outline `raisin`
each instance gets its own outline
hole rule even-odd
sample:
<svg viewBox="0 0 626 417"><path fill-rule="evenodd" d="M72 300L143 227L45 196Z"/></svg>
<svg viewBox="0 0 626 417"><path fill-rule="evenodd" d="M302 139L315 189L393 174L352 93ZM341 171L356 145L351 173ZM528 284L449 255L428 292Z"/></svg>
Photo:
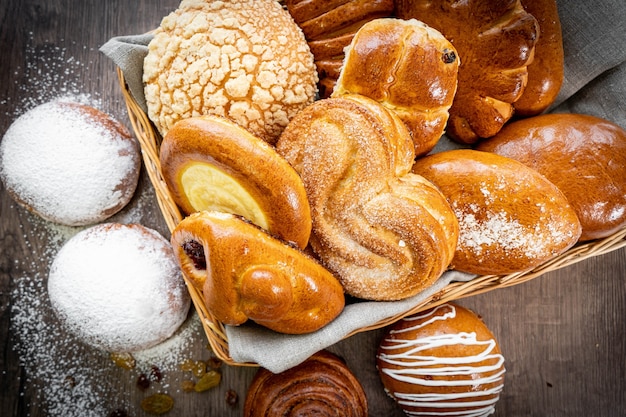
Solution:
<svg viewBox="0 0 626 417"><path fill-rule="evenodd" d="M226 403L230 406L233 407L237 404L238 400L238 395L236 391L232 389L230 389L226 391L225 398Z"/></svg>
<svg viewBox="0 0 626 417"><path fill-rule="evenodd" d="M195 361L191 359L185 359L180 365L180 369L183 371L191 371L193 370L195 365Z"/></svg>
<svg viewBox="0 0 626 417"><path fill-rule="evenodd" d="M204 249L201 243L197 241L193 240L189 240L182 244L182 248L187 255L192 261L196 269L202 270L206 269L206 258L204 253Z"/></svg>
<svg viewBox="0 0 626 417"><path fill-rule="evenodd" d="M123 409L117 409L110 412L107 417L128 417L128 413Z"/></svg>
<svg viewBox="0 0 626 417"><path fill-rule="evenodd" d="M111 353L110 356L114 363L119 367L126 369L130 369L135 368L136 362L133 356L129 353Z"/></svg>
<svg viewBox="0 0 626 417"><path fill-rule="evenodd" d="M191 380L183 380L181 386L184 392L191 392L195 390L195 382Z"/></svg>
<svg viewBox="0 0 626 417"><path fill-rule="evenodd" d="M198 378L200 378L205 375L206 371L207 371L206 364L202 361L196 361L192 370L192 373Z"/></svg>
<svg viewBox="0 0 626 417"><path fill-rule="evenodd" d="M143 399L141 402L141 408L146 412L152 414L163 414L168 412L172 409L174 405L174 401L172 397L166 394L161 393L157 393Z"/></svg>
<svg viewBox="0 0 626 417"><path fill-rule="evenodd" d="M454 62L456 59L456 55L454 51L452 51L445 49L442 55L442 59L445 64L449 64Z"/></svg>
<svg viewBox="0 0 626 417"><path fill-rule="evenodd" d="M150 380L146 374L145 373L141 373L138 377L136 383L137 387L143 391L147 390L149 388L150 384Z"/></svg>
<svg viewBox="0 0 626 417"><path fill-rule="evenodd" d="M156 382L161 382L162 378L162 373L160 369L157 366L153 365L151 367L150 376L150 380Z"/></svg>
<svg viewBox="0 0 626 417"><path fill-rule="evenodd" d="M212 369L218 369L221 367L222 363L222 361L218 358L214 356L213 356L208 360L207 361L207 366L211 368Z"/></svg>
<svg viewBox="0 0 626 417"><path fill-rule="evenodd" d="M221 375L217 370L212 370L205 373L198 381L195 385L194 390L197 392L202 392L215 387L218 386L221 380Z"/></svg>

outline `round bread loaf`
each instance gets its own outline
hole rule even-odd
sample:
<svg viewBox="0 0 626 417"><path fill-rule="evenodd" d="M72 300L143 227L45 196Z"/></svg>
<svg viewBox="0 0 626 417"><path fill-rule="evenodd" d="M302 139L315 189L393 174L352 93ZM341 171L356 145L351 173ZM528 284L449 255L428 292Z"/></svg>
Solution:
<svg viewBox="0 0 626 417"><path fill-rule="evenodd" d="M278 416L289 417L306 416L331 417L364 417L368 415L368 406L365 393L361 385L343 360L337 356L327 351L320 351L302 363L279 374L274 374L263 368L259 369L249 388L244 405L244 417Z"/></svg>
<svg viewBox="0 0 626 417"><path fill-rule="evenodd" d="M255 135L273 144L291 118L300 110L315 99L318 79L312 55L303 34L286 10L275 0L214 1L183 0L178 9L163 19L148 47L149 51L145 59L143 76L148 115L163 136L181 119L206 114L221 115L235 122Z"/></svg>
<svg viewBox="0 0 626 417"><path fill-rule="evenodd" d="M105 223L83 230L69 240L57 254L51 266L48 279L48 293L52 307L62 324L84 342L97 348L112 352L132 352L154 346L170 337L186 319L190 305L190 298L169 242L155 231L140 225L126 225L114 223Z"/></svg>
<svg viewBox="0 0 626 417"><path fill-rule="evenodd" d="M547 114L517 121L508 125L496 136L479 145L478 149L498 154L517 160L539 172L558 187L566 197L577 215L582 227L581 241L606 237L626 226L626 131L621 127L611 122L594 116L578 114Z"/></svg>
<svg viewBox="0 0 626 417"><path fill-rule="evenodd" d="M91 106L74 102L57 100L42 104L28 111L15 120L6 132L0 145L0 177L8 192L18 203L47 220L58 223L73 226L94 224L104 220L121 210L133 197L138 181L141 164L139 145L125 127L108 115Z"/></svg>
<svg viewBox="0 0 626 417"><path fill-rule="evenodd" d="M380 343L377 355L377 368L386 391L409 416L446 416L451 417L492 415L504 385L504 358L493 335L481 319L474 312L455 304L445 304L400 320L390 327Z"/></svg>
<svg viewBox="0 0 626 417"><path fill-rule="evenodd" d="M505 274L529 270L564 252L576 243L581 233L581 226L575 212L561 191L538 172L515 160L487 152L461 149L432 154L416 161L413 171L434 183L448 200L459 222L459 238L451 267L457 270L478 274Z"/></svg>
<svg viewBox="0 0 626 417"><path fill-rule="evenodd" d="M407 128L396 114L376 101L361 95L352 94L317 101L298 114L286 128L277 144L277 149L301 176L308 196L313 224L310 245L325 265L339 277L347 293L360 298L376 300L395 300L412 296L432 284L447 268L454 253L458 234L457 220L445 198L432 183L410 172L414 159L414 146Z"/></svg>

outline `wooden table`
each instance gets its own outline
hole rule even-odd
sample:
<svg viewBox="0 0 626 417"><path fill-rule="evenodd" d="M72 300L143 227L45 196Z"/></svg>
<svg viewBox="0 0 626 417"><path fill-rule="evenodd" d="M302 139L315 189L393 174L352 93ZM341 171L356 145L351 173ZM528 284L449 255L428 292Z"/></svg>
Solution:
<svg viewBox="0 0 626 417"><path fill-rule="evenodd" d="M221 366L222 380L219 387L203 393L186 393L179 387L191 374L177 367L184 359L207 360L212 356L196 321L188 326L190 335L178 341L176 358L145 359L141 366L130 370L115 366L108 354L85 347L60 330L46 303L45 282L50 261L64 240L76 230L55 226L22 209L0 188L0 375L0 412L1 416L88 415L105 416L116 410L125 410L129 416L142 416L140 401L156 391L167 392L175 398L175 409L169 415L204 416L241 416L243 400L256 368ZM527 283L459 301L481 314L498 339L507 361L506 384L495 416L626 416L626 249L621 249L542 276ZM157 27L161 19L178 5L178 0L132 1L3 0L0 10L0 134L4 134L13 120L24 110L64 94L83 94L130 127L113 65L97 48L115 35L143 33ZM372 416L403 416L402 412L384 393L374 365L374 355L382 330L359 334L329 348L344 357L365 388ZM149 182L144 172L134 201L112 221L139 222L168 235ZM164 378L143 391L135 384L139 374L150 369L149 363L158 366ZM228 405L224 397L232 389L240 396L236 406Z"/></svg>

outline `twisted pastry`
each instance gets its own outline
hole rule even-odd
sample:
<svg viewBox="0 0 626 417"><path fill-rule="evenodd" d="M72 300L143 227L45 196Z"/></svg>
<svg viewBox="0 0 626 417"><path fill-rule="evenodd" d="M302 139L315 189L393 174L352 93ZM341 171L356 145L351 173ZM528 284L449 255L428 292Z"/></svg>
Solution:
<svg viewBox="0 0 626 417"><path fill-rule="evenodd" d="M399 117L374 100L358 95L347 95L317 101L296 116L283 133L277 143L277 151L286 158L301 176L309 199L313 226L310 244L325 265L339 277L347 293L360 298L376 300L396 300L411 296L433 283L448 266L455 250L458 233L458 222L444 196L429 182L419 175L410 173L414 157L413 143L408 130Z"/></svg>
<svg viewBox="0 0 626 417"><path fill-rule="evenodd" d="M368 408L366 396L361 385L342 359L327 351L320 351L298 366L278 374L274 374L267 370L262 368L256 374L249 388L244 407L244 417L273 416L307 416L362 417L368 415Z"/></svg>

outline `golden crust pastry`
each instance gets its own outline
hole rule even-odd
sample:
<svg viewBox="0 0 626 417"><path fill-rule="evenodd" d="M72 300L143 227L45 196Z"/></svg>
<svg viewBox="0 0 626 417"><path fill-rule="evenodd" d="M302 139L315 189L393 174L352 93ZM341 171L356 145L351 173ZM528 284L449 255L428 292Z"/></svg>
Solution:
<svg viewBox="0 0 626 417"><path fill-rule="evenodd" d="M249 387L244 406L243 417L292 416L345 417L364 417L368 415L368 406L365 392L357 379L341 358L327 351L323 350L313 355L301 364L280 373L274 374L263 368L259 369Z"/></svg>
<svg viewBox="0 0 626 417"><path fill-rule="evenodd" d="M498 275L529 270L564 252L576 243L581 233L581 226L575 212L561 191L538 172L515 160L490 153L466 149L460 149L433 154L416 161L412 171L433 182L447 198L459 221L460 230L458 243L451 267L458 270L481 275Z"/></svg>
<svg viewBox="0 0 626 417"><path fill-rule="evenodd" d="M450 110L450 117L447 129L447 134L459 142L470 143L495 135L513 115L513 104L521 96L527 83L528 72L527 66L532 60L539 29L536 19L524 10L519 0L505 0L501 1L479 0L464 2L435 2L424 0L396 0L397 16L404 19L415 18L440 31L457 49L461 62L458 78L458 88L454 102Z"/></svg>
<svg viewBox="0 0 626 417"><path fill-rule="evenodd" d="M344 63L333 92L332 97L350 93L364 95L379 102L396 113L408 127L413 139L416 157L423 156L432 150L443 134L449 116L448 110L452 104L457 87L457 78L459 63L455 47L436 30L414 19L406 21L398 19L386 18L371 21L362 26L353 38L351 44L346 48Z"/></svg>
<svg viewBox="0 0 626 417"><path fill-rule="evenodd" d="M204 210L222 211L240 215L277 236L302 248L307 246L311 228L310 208L302 181L293 168L277 153L273 147L232 122L219 116L205 115L179 121L164 137L160 149L160 159L162 175L174 200L186 214Z"/></svg>
<svg viewBox="0 0 626 417"><path fill-rule="evenodd" d="M487 140L479 145L478 149L502 155L519 161L538 171L559 188L565 195L575 211L582 225L582 233L579 240L588 240L607 237L626 226L626 131L621 127L611 122L594 116L578 114L546 114L514 122L506 126L494 137Z"/></svg>
<svg viewBox="0 0 626 417"><path fill-rule="evenodd" d="M289 14L275 0L216 1L183 1L178 9L163 19L148 47L149 51L144 61L144 84L149 117L163 136L178 120L209 113L227 117L266 141L273 143L291 118L300 110L315 99L318 79L313 57L302 33Z"/></svg>
<svg viewBox="0 0 626 417"><path fill-rule="evenodd" d="M348 293L357 297L376 300L390 300L406 298L429 286L446 270L455 249L458 231L458 222L442 194L430 183L421 177L410 173L414 157L413 144L407 128L396 115L374 100L358 95L346 95L341 97L319 100L298 114L287 127L277 143L277 150L292 164L303 180L311 208L313 227L310 244L325 265L337 275Z"/></svg>
<svg viewBox="0 0 626 417"><path fill-rule="evenodd" d="M331 321L343 310L345 301L342 287L335 277L312 258L293 246L275 238L241 217L225 213L202 211L193 214L182 220L172 233L171 242L185 276L190 283L201 290L207 310L221 322L228 325L240 325L249 319L268 328L282 333L299 334L316 331Z"/></svg>

